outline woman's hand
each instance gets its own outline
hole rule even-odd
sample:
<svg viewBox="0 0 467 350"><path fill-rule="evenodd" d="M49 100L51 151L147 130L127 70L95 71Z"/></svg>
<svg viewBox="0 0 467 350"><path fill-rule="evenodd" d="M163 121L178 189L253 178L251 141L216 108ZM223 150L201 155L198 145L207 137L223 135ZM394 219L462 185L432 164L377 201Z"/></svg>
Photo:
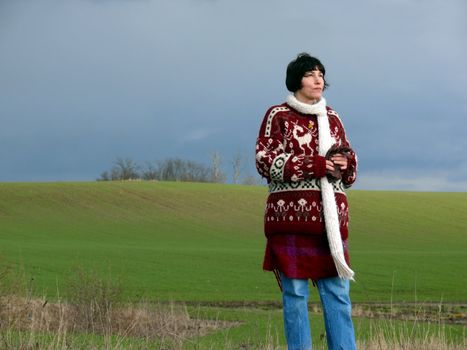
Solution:
<svg viewBox="0 0 467 350"><path fill-rule="evenodd" d="M330 160L326 160L326 162L327 176L329 181L333 182L341 178L341 172L338 166L337 166Z"/></svg>
<svg viewBox="0 0 467 350"><path fill-rule="evenodd" d="M334 166L336 166L337 165L341 171L342 171L346 170L348 165L348 161L347 157L342 154L338 153L331 157L331 160ZM327 169L330 170L328 167L328 163L327 165ZM329 162L328 160L327 163Z"/></svg>
<svg viewBox="0 0 467 350"><path fill-rule="evenodd" d="M348 164L348 160L347 157L340 153L337 153L330 158L330 160L326 160L326 167L328 175L328 179L332 182L333 182L342 178L341 172L347 169Z"/></svg>

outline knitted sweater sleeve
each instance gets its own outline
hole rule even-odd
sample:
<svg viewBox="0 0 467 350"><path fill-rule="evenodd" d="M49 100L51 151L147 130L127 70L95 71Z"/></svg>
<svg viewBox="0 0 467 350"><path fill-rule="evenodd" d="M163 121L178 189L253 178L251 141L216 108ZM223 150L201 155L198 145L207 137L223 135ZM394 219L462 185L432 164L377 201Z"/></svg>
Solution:
<svg viewBox="0 0 467 350"><path fill-rule="evenodd" d="M336 121L338 125L338 136L340 140L340 146L349 147L352 150L347 154L348 164L347 168L342 174L342 180L344 187L349 188L356 181L357 173L357 168L358 160L357 156L355 152L352 148L350 143L346 135L344 127L342 122L336 112Z"/></svg>
<svg viewBox="0 0 467 350"><path fill-rule="evenodd" d="M269 181L295 182L311 178L319 178L326 176L326 161L324 157L317 155L312 156L288 153L284 149L284 138L280 114L284 111L284 107L277 106L271 108L267 111L262 123L256 143L256 166L259 174Z"/></svg>

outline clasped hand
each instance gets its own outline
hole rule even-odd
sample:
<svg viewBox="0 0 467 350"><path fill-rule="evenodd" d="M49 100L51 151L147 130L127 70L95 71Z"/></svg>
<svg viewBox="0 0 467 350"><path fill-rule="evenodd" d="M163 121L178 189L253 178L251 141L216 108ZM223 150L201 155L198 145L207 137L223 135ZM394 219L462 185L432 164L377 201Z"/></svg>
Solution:
<svg viewBox="0 0 467 350"><path fill-rule="evenodd" d="M337 166L338 170L342 171L346 170L348 165L348 161L347 157L342 154L338 153L337 153L328 160L326 160L326 169L331 173L335 171Z"/></svg>

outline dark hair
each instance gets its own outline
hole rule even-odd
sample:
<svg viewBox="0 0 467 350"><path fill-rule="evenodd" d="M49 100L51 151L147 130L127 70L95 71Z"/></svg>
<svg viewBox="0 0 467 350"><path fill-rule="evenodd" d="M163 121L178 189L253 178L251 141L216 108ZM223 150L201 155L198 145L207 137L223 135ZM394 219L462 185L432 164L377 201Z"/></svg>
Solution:
<svg viewBox="0 0 467 350"><path fill-rule="evenodd" d="M287 67L286 78L286 85L288 90L292 92L296 92L297 90L301 89L302 85L301 81L307 71L319 70L325 77L325 69L321 62L317 58L313 57L307 53L301 53L297 55L297 58L290 62ZM324 89L329 86L324 78Z"/></svg>

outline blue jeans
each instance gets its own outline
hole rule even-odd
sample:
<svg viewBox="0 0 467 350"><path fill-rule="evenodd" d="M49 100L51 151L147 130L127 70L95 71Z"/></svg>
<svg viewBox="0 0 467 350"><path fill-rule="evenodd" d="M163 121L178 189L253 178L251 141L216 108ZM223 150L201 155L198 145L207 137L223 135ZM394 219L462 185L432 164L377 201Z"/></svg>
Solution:
<svg viewBox="0 0 467 350"><path fill-rule="evenodd" d="M323 310L327 341L329 350L356 350L354 329L351 317L351 304L349 294L349 281L341 279L337 277L321 279L316 282L320 297ZM281 274L282 287L283 291L283 306L285 333L289 350L312 350L312 344L308 313L308 298L309 292L308 283L308 279L290 279Z"/></svg>

